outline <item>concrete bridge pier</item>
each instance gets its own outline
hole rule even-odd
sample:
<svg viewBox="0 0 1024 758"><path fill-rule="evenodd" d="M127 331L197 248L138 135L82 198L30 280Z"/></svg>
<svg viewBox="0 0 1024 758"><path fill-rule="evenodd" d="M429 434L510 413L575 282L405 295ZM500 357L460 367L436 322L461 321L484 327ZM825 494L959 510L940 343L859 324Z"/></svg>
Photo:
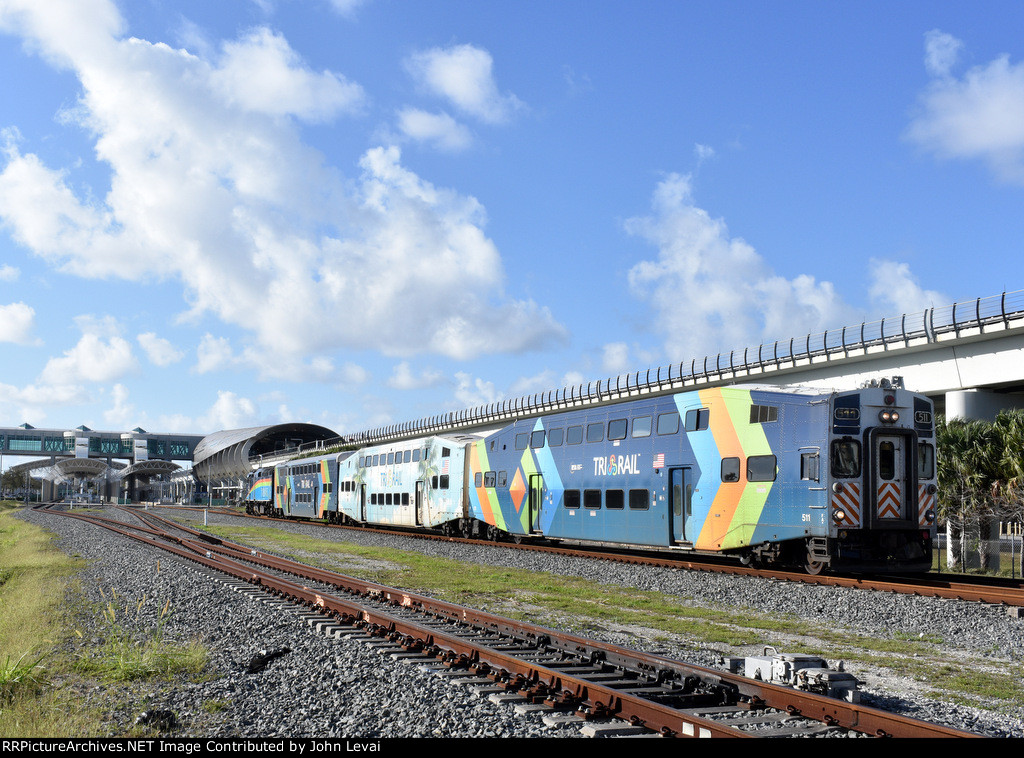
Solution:
<svg viewBox="0 0 1024 758"><path fill-rule="evenodd" d="M1000 411L1024 408L1024 397L982 389L952 390L945 393L945 414L948 419L959 418L992 421Z"/></svg>

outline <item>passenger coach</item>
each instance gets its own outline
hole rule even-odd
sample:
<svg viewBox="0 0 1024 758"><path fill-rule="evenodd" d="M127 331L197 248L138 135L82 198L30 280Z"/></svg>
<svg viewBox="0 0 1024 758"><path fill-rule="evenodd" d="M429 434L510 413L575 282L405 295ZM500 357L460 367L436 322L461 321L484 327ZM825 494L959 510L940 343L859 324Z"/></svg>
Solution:
<svg viewBox="0 0 1024 758"><path fill-rule="evenodd" d="M471 515L513 535L661 547L735 555L745 562L798 564L815 573L828 566L850 570L928 570L935 533L935 455L931 401L900 388L871 387L844 393L736 386L696 391L520 421L469 447Z"/></svg>

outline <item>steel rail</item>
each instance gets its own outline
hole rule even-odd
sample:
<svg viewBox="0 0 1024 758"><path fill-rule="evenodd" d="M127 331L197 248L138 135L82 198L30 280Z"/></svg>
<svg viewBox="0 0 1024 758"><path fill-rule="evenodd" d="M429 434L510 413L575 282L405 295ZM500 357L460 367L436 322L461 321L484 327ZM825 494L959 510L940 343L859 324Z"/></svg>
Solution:
<svg viewBox="0 0 1024 758"><path fill-rule="evenodd" d="M749 701L828 724L868 734L908 737L966 737L975 735L819 695L760 682L726 672L690 665L660 656L593 641L413 593L354 578L257 551L245 545L215 538L156 514L146 513L147 518L196 536L197 549L220 552L232 560L261 565L335 587L360 597L377 597L398 607L415 608L441 618L546 646L625 669L647 671L653 682L695 676L733 688ZM638 698L634 700L617 690L601 687L583 679L572 679L553 669L529 663L466 643L462 637L443 635L446 644L475 668L498 666L529 682L534 690L563 699L591 699L593 707L644 725L664 734L699 729L699 722L681 721L679 710ZM305 590L305 601L332 610L322 594ZM412 623L408 629L423 629L435 637L430 644L435 646L437 631ZM593 702L593 692L602 698ZM138 517L139 511L129 511Z"/></svg>
<svg viewBox="0 0 1024 758"><path fill-rule="evenodd" d="M495 671L504 671L514 676L515 687L531 687L534 692L546 692L555 702L588 709L597 714L617 717L668 736L717 737L751 737L748 733L604 686L583 680L553 669L528 663L502 652L475 644L469 640L374 609L362 604L291 582L222 554L215 558L211 554L219 549L235 550L236 546L202 542L195 550L181 544L182 539L171 536L172 544L158 542L156 537L140 536L131 531L133 527L93 516L49 511L84 521L154 546L256 586L377 634L401 641L409 648L431 654L454 667L461 667L493 676ZM418 607L417 596L367 582L365 596L379 595L382 599L403 608ZM462 610L460 621L467 625L476 613L467 608ZM248 558L259 558L258 551L250 551Z"/></svg>
<svg viewBox="0 0 1024 758"><path fill-rule="evenodd" d="M454 541L470 545L493 546L576 557L587 557L626 563L763 578L824 586L836 586L875 591L1020 607L1024 607L1024 580L994 582L947 574L899 575L888 577L834 574L809 575L803 572L749 567L733 562L719 562L687 557L666 551L662 555L648 551L622 552L605 546L596 550L581 546L547 545L528 542L514 543L457 537L427 532L410 532L377 527L359 527L325 524L324 527L397 534L412 538ZM279 521L272 517L238 513L226 510L217 510L221 515Z"/></svg>

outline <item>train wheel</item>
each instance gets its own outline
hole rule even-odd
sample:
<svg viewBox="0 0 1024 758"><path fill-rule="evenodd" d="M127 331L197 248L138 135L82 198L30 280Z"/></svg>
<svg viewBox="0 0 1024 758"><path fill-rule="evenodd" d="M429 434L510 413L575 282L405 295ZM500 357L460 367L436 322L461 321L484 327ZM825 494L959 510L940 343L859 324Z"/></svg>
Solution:
<svg viewBox="0 0 1024 758"><path fill-rule="evenodd" d="M815 576L821 574L824 569L826 564L823 561L815 560L809 553L805 560L803 568L807 574Z"/></svg>

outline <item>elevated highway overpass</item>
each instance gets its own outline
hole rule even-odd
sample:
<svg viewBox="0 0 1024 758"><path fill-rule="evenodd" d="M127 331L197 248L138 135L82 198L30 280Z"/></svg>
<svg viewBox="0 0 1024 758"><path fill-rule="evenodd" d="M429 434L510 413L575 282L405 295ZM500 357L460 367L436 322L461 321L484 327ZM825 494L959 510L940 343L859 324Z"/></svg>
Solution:
<svg viewBox="0 0 1024 758"><path fill-rule="evenodd" d="M741 383L811 386L825 388L852 388L885 377L901 376L906 388L932 396L938 412L950 417L991 418L1001 409L1024 407L1024 291L1017 291L797 337L567 387L345 436L360 442L388 441L423 434L482 430L497 427L513 420L567 409L620 402L638 397Z"/></svg>

